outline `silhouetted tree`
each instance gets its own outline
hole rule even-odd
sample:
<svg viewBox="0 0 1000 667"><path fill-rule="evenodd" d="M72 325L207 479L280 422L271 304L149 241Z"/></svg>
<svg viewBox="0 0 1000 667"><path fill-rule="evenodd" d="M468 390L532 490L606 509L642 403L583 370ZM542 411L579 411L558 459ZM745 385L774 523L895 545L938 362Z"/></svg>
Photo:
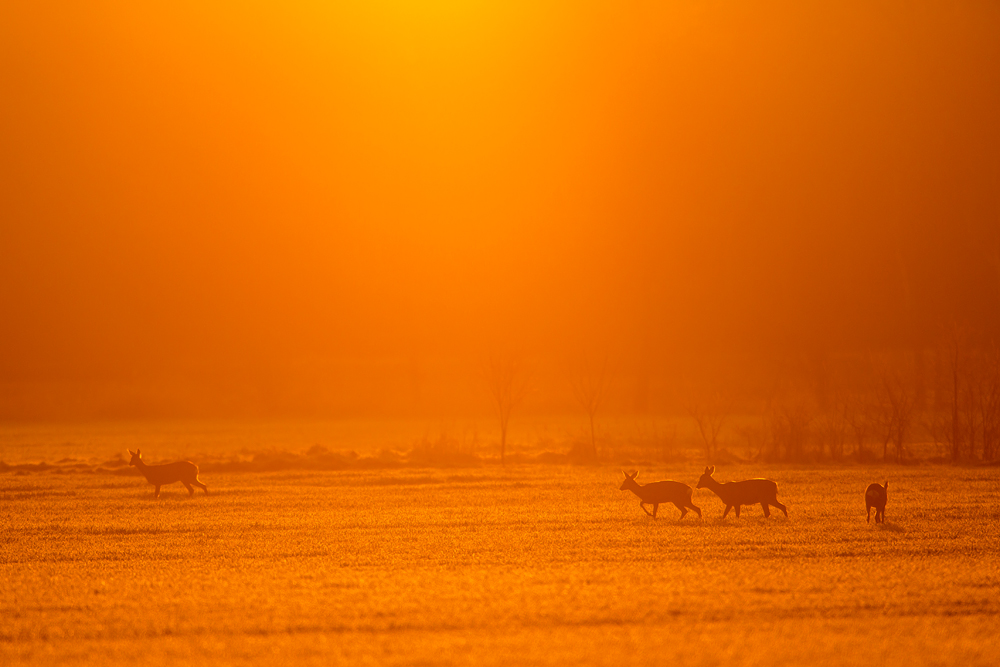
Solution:
<svg viewBox="0 0 1000 667"><path fill-rule="evenodd" d="M912 390L912 382L908 382L899 369L893 367L888 360L873 360L878 381L876 385L875 404L875 428L880 440L883 444L883 460L889 460L888 451L889 444L893 444L895 460L900 461L905 455L905 442L912 424L914 409L914 398Z"/></svg>
<svg viewBox="0 0 1000 667"><path fill-rule="evenodd" d="M952 406L951 434L952 458L953 462L957 462L961 457L962 432L960 416L960 367L961 345L959 333L955 331L952 337L950 353L952 384Z"/></svg>
<svg viewBox="0 0 1000 667"><path fill-rule="evenodd" d="M491 354L488 360L486 371L486 379L500 423L501 434L500 449L501 463L505 465L505 456L507 433L510 416L513 410L521 401L526 391L526 380L521 363L513 354Z"/></svg>
<svg viewBox="0 0 1000 667"><path fill-rule="evenodd" d="M874 428L874 418L871 404L863 393L857 393L848 398L845 405L845 418L849 426L855 445L855 456L858 462L863 462L867 456L866 444L872 436Z"/></svg>
<svg viewBox="0 0 1000 667"><path fill-rule="evenodd" d="M746 458L750 461L755 461L759 459L765 449L766 441L766 426L762 423L752 423L736 427L736 432L746 441ZM760 422L764 422L763 417Z"/></svg>
<svg viewBox="0 0 1000 667"><path fill-rule="evenodd" d="M845 447L850 427L847 417L847 400L838 395L829 401L829 410L818 418L816 428L819 445L819 452L821 456L824 444L830 458L834 460L840 460L844 457Z"/></svg>
<svg viewBox="0 0 1000 667"><path fill-rule="evenodd" d="M581 362L578 371L573 378L573 388L576 399L587 415L589 420L591 436L591 455L595 460L597 457L595 423L596 414L606 396L610 383L610 374L608 368L608 359L606 355L600 365L592 365L585 357Z"/></svg>
<svg viewBox="0 0 1000 667"><path fill-rule="evenodd" d="M947 350L949 361L949 414L946 427L937 426L939 433L949 446L952 461L957 462L967 458L975 459L977 441L990 432L990 427L982 421L990 422L989 409L991 388L988 380L984 381L989 374L983 366L988 357L977 350L971 341L971 334L959 327L955 327L951 333Z"/></svg>
<svg viewBox="0 0 1000 667"><path fill-rule="evenodd" d="M690 400L686 408L687 412L696 423L704 445L707 463L712 463L718 451L719 435L731 409L731 402L718 391L712 391L699 398Z"/></svg>
<svg viewBox="0 0 1000 667"><path fill-rule="evenodd" d="M980 362L977 366L979 373L977 384L977 401L976 405L979 415L978 421L981 429L981 452L983 461L992 461L996 457L998 446L1000 446L1000 347L993 343L982 353Z"/></svg>
<svg viewBox="0 0 1000 667"><path fill-rule="evenodd" d="M792 461L803 461L806 457L806 446L809 441L810 427L814 419L812 409L802 400L781 404L772 412L771 429L775 452L779 456L782 449L784 449L784 459Z"/></svg>

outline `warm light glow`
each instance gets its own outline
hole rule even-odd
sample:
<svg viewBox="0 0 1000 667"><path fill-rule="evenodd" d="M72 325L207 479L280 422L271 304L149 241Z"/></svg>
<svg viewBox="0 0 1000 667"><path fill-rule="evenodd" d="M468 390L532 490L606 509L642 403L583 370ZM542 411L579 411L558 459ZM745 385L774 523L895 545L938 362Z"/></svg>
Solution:
<svg viewBox="0 0 1000 667"><path fill-rule="evenodd" d="M1000 3L995 0L265 0L0 0L0 665L725 665L991 665L1000 657L997 510L1000 463Z"/></svg>
<svg viewBox="0 0 1000 667"><path fill-rule="evenodd" d="M579 351L614 354L628 373L676 373L721 354L737 365L773 352L924 346L950 321L997 330L1000 211L1000 84L997 7L986 4L928 6L918 10L863 4L640 3L453 2L107 4L57 14L31 3L6 5L0 23L2 182L0 370L7 418L90 410L58 403L53 382L99 383L113 413L294 412L301 396L324 391L329 398L305 410L407 409L394 384L414 364L435 383L436 410L467 409L461 368L501 342L526 350L543 365ZM350 369L361 363L366 378L383 363L399 366L360 394Z"/></svg>

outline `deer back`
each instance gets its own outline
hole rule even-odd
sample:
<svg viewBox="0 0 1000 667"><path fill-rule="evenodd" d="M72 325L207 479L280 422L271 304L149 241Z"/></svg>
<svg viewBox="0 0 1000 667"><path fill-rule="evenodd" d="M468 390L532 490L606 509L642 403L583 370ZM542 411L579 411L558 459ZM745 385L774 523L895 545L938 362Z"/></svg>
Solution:
<svg viewBox="0 0 1000 667"><path fill-rule="evenodd" d="M196 464L189 461L182 461L173 463L158 465L146 465L140 469L149 482L155 484L167 484L181 481L185 481L189 482L197 478L199 470Z"/></svg>
<svg viewBox="0 0 1000 667"><path fill-rule="evenodd" d="M689 500L692 495L692 488L686 484L670 480L665 480L651 483L641 486L637 493L644 502L653 503L681 502Z"/></svg>
<svg viewBox="0 0 1000 667"><path fill-rule="evenodd" d="M866 504L871 507L875 507L884 508L887 498L887 490L883 486L876 483L872 483L868 487L865 494Z"/></svg>
<svg viewBox="0 0 1000 667"><path fill-rule="evenodd" d="M722 483L718 489L718 495L728 505L751 505L776 499L777 485L774 481L762 478Z"/></svg>

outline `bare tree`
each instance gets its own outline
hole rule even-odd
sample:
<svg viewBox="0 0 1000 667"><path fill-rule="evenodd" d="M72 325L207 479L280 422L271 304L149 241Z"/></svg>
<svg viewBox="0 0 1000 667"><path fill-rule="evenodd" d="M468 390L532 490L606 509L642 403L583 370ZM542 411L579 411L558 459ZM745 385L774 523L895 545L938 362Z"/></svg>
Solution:
<svg viewBox="0 0 1000 667"><path fill-rule="evenodd" d="M957 383L958 387L952 413L953 425L952 430L962 443L956 449L960 458L977 459L977 454L986 462L995 458L1000 440L1000 351L994 342L982 348L969 350L963 357L965 369Z"/></svg>
<svg viewBox="0 0 1000 667"><path fill-rule="evenodd" d="M793 400L779 404L770 414L771 420L770 429L774 443L775 454L780 456L780 452L783 447L785 454L784 459L792 461L801 461L806 459L806 446L810 438L810 431L814 416L811 405L802 400Z"/></svg>
<svg viewBox="0 0 1000 667"><path fill-rule="evenodd" d="M988 358L988 354L982 359L971 343L969 332L955 326L948 345L948 353L950 364L951 386L949 391L951 400L950 415L946 429L941 431L949 446L952 462L976 458L977 440L990 433L990 427L982 421L985 416L988 423L991 388L989 381L984 382L984 376L988 377L989 373L982 365Z"/></svg>
<svg viewBox="0 0 1000 667"><path fill-rule="evenodd" d="M914 409L914 398L910 382L906 381L900 372L884 361L874 365L879 382L876 386L875 417L875 427L883 446L883 460L889 461L888 449L890 442L894 448L894 457L898 461L905 456L905 442L912 424Z"/></svg>
<svg viewBox="0 0 1000 667"><path fill-rule="evenodd" d="M922 424L926 432L934 443L938 455L942 457L949 451L951 439L950 431L951 425L951 419L939 411L929 411L924 417Z"/></svg>
<svg viewBox="0 0 1000 667"><path fill-rule="evenodd" d="M1000 348L993 342L984 352L978 365L979 371L979 376L977 384L977 397L978 421L981 431L981 443L982 460L991 461L996 457L997 451L1000 446Z"/></svg>
<svg viewBox="0 0 1000 667"><path fill-rule="evenodd" d="M677 423L672 423L670 430L664 432L663 438L659 438L659 434L654 425L654 439L659 442L661 460L666 461L672 460L675 452L677 433Z"/></svg>
<svg viewBox="0 0 1000 667"><path fill-rule="evenodd" d="M819 452L821 456L824 444L830 458L839 461L844 457L846 443L848 438L850 426L848 419L848 402L838 396L830 401L830 409L819 417L816 427L819 444Z"/></svg>
<svg viewBox="0 0 1000 667"><path fill-rule="evenodd" d="M761 424L752 423L736 427L736 432L746 441L746 459L749 461L757 461L761 456L765 449L766 429L765 420L761 418Z"/></svg>
<svg viewBox="0 0 1000 667"><path fill-rule="evenodd" d="M591 435L591 455L593 459L597 458L595 423L595 417L605 398L610 384L610 374L608 368L608 359L606 355L600 365L592 365L585 357L581 363L579 369L573 378L573 388L576 399L588 416Z"/></svg>
<svg viewBox="0 0 1000 667"><path fill-rule="evenodd" d="M737 429L738 433L743 436L747 444L747 460L755 461L778 458L778 453L774 450L775 444L773 427L774 419L774 407L779 391L779 384L774 384L766 394L756 419L757 423L746 425Z"/></svg>
<svg viewBox="0 0 1000 667"><path fill-rule="evenodd" d="M633 426L634 432L630 442L635 453L643 457L653 457L661 461L674 461L676 454L675 448L677 433L677 422L668 422L662 431L655 418L648 421L636 421Z"/></svg>
<svg viewBox="0 0 1000 667"><path fill-rule="evenodd" d="M686 410L697 425L704 445L707 463L712 463L718 453L719 435L724 424L731 411L730 402L718 391L713 391L698 399L689 401Z"/></svg>
<svg viewBox="0 0 1000 667"><path fill-rule="evenodd" d="M500 449L501 465L505 464L506 441L510 416L513 410L523 398L526 392L527 384L522 365L516 356L509 354L491 354L488 360L486 371L486 379L500 423L501 433Z"/></svg>
<svg viewBox="0 0 1000 667"><path fill-rule="evenodd" d="M952 367L952 409L951 432L952 460L956 463L961 457L962 432L960 416L961 412L960 405L960 362L962 345L959 333L957 329L953 334L951 343L950 356Z"/></svg>
<svg viewBox="0 0 1000 667"><path fill-rule="evenodd" d="M948 369L948 387L940 386L941 394L947 394L947 403L941 399L941 408L925 419L925 428L939 446L943 445L952 461L957 462L965 458L967 452L970 457L974 456L976 436L978 388L973 372L976 366L969 351L968 333L956 325L951 331L948 342L944 350L947 357Z"/></svg>
<svg viewBox="0 0 1000 667"><path fill-rule="evenodd" d="M874 429L874 417L871 405L861 394L855 394L845 402L845 418L850 427L855 446L855 457L859 463L864 461L867 456L866 444L871 437Z"/></svg>

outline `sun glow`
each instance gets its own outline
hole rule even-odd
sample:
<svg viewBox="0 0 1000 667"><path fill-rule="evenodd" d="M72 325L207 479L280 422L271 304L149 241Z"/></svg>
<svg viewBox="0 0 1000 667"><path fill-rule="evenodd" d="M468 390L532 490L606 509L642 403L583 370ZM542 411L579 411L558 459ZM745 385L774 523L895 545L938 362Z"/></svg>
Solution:
<svg viewBox="0 0 1000 667"><path fill-rule="evenodd" d="M3 286L5 371L27 405L42 400L23 387L65 381L128 386L163 413L239 404L238 387L248 382L285 386L351 384L322 369L394 360L444 374L501 344L525 350L545 366L578 354L613 352L629 377L645 371L665 386L716 358L746 374L758 358L792 349L808 354L930 344L932 335L914 324L918 313L992 327L997 309L981 308L973 287L1000 290L987 248L995 247L997 172L995 17L991 10L940 8L922 14L850 4L839 8L777 4L760 7L641 2L615 8L599 3L466 2L240 3L207 2L93 6L54 17L31 5L7 5L3 31L5 205ZM435 410L466 411L464 381L442 380ZM392 411L400 399L387 389L368 407ZM572 404L561 380L539 393ZM280 413L287 408L262 398L249 410ZM151 394L171 384L179 397Z"/></svg>

